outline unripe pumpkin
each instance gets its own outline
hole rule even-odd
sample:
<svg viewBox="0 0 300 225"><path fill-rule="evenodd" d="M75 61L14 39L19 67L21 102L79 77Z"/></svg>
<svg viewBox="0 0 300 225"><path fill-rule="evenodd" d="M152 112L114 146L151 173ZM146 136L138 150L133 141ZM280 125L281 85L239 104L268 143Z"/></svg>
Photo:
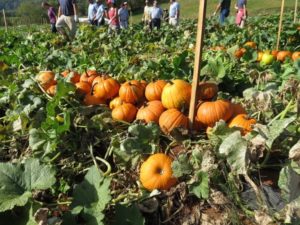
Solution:
<svg viewBox="0 0 300 225"><path fill-rule="evenodd" d="M183 80L177 79L171 81L167 83L163 89L162 95L161 98L163 106L168 109L176 108L178 109L182 109L182 107L188 108L189 106L191 95L191 85L187 82Z"/></svg>
<svg viewBox="0 0 300 225"><path fill-rule="evenodd" d="M139 102L142 98L144 94L144 93L143 89L141 85L134 84L130 82L124 82L126 83L122 84L119 90L119 95L120 97L124 102L129 103L135 104Z"/></svg>
<svg viewBox="0 0 300 225"><path fill-rule="evenodd" d="M230 102L223 100L216 100L218 101L208 102L203 102L199 107L197 111L197 119L206 126L214 127L215 123L222 119L222 120L226 121L231 118L233 112L232 107Z"/></svg>
<svg viewBox="0 0 300 225"><path fill-rule="evenodd" d="M56 84L56 81L54 80L55 76L54 72L50 71L40 71L38 75L36 77L37 82L39 83L44 90L46 90L51 86Z"/></svg>
<svg viewBox="0 0 300 225"><path fill-rule="evenodd" d="M157 81L149 83L146 87L145 91L145 95L148 101L161 100L161 97L163 89L167 83L166 81L162 80L157 80Z"/></svg>
<svg viewBox="0 0 300 225"><path fill-rule="evenodd" d="M159 125L162 131L167 134L171 132L174 128L181 127L185 128L186 130L188 127L188 119L183 113L178 110L173 108L174 109L169 109L163 112L160 117L159 120Z"/></svg>
<svg viewBox="0 0 300 225"><path fill-rule="evenodd" d="M137 114L136 119L143 120L147 123L152 122L158 123L159 122L159 118L161 115L165 110L165 109L160 101L156 100L155 100L147 103L138 110Z"/></svg>
<svg viewBox="0 0 300 225"><path fill-rule="evenodd" d="M211 99L216 96L218 92L218 88L217 84L216 84L212 82L200 82L198 86L197 92L197 97L202 100L207 100Z"/></svg>
<svg viewBox="0 0 300 225"><path fill-rule="evenodd" d="M110 101L109 106L110 109L112 110L118 106L122 105L124 102L120 97L118 97L114 98L114 99Z"/></svg>
<svg viewBox="0 0 300 225"><path fill-rule="evenodd" d="M155 189L164 190L168 190L169 189L176 184L177 180L176 179L173 175L171 164L172 164L172 159L168 156L162 153L159 153L152 155L141 165L140 172L140 180L144 188L145 188L150 191L154 190Z"/></svg>
<svg viewBox="0 0 300 225"><path fill-rule="evenodd" d="M127 103L125 103L117 107L112 110L112 117L113 119L127 122L131 122L134 121L135 117L136 117L137 109L133 104Z"/></svg>
<svg viewBox="0 0 300 225"><path fill-rule="evenodd" d="M111 99L117 95L119 91L120 85L115 79L111 78L103 78L103 80L99 82L94 84L93 89L93 94L97 97L103 99Z"/></svg>
<svg viewBox="0 0 300 225"><path fill-rule="evenodd" d="M240 114L236 116L230 121L228 126L231 128L232 127L237 127L241 129L241 134L243 135L247 134L247 133L252 131L252 125L256 124L256 120L252 118L250 118L245 114Z"/></svg>

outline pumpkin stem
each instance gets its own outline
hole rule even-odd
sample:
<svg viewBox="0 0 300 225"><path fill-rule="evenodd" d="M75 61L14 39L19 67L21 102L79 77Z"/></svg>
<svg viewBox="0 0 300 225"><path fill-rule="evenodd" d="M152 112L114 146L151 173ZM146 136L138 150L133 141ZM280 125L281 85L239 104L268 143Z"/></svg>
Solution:
<svg viewBox="0 0 300 225"><path fill-rule="evenodd" d="M92 84L94 85L92 86L90 94L93 96L94 86L98 84L98 82L94 83L96 84Z"/></svg>
<svg viewBox="0 0 300 225"><path fill-rule="evenodd" d="M172 85L175 83L171 80L169 80L166 82Z"/></svg>

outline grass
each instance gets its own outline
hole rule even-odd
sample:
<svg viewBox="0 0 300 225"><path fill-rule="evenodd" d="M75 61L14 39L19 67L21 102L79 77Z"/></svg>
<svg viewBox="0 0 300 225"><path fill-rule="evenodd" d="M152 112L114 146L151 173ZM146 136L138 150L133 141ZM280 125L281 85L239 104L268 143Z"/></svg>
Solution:
<svg viewBox="0 0 300 225"><path fill-rule="evenodd" d="M281 0L248 0L248 5L247 5L249 16L263 15L268 14L279 14L281 5ZM199 0L177 0L181 6L181 18L189 18L196 19L198 16L198 6ZM211 0L207 2L207 16L212 15L219 0ZM289 11L294 9L295 0L285 0L285 11ZM142 16L141 12L133 16L133 22L137 22L141 21ZM235 13L234 5L236 1L235 0L231 0L231 15L232 17ZM164 3L159 6L164 9L168 9L170 4Z"/></svg>

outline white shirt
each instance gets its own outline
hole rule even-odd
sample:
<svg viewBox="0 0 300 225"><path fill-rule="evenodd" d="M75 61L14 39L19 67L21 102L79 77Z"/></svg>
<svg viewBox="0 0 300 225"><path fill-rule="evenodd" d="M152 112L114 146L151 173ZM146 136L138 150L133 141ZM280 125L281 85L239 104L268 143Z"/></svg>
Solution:
<svg viewBox="0 0 300 225"><path fill-rule="evenodd" d="M95 4L89 4L88 9L88 18L89 20L93 20L95 15L97 11L96 6L95 8Z"/></svg>
<svg viewBox="0 0 300 225"><path fill-rule="evenodd" d="M170 6L169 13L169 17L171 18L178 17L178 13L180 9L180 6L178 2L173 2Z"/></svg>
<svg viewBox="0 0 300 225"><path fill-rule="evenodd" d="M102 17L103 19L104 11L105 11L104 8L103 4L100 5L99 4L97 9L96 16L96 20L99 21Z"/></svg>
<svg viewBox="0 0 300 225"><path fill-rule="evenodd" d="M159 7L152 7L151 14L151 19L159 19L163 16L163 12L161 8Z"/></svg>

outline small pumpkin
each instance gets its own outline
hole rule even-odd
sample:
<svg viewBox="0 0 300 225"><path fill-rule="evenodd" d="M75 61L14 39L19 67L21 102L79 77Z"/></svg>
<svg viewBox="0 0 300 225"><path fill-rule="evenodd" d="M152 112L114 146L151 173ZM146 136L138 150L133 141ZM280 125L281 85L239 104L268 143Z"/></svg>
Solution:
<svg viewBox="0 0 300 225"><path fill-rule="evenodd" d="M176 184L177 181L175 177L173 177L173 173L171 165L172 163L172 159L168 156L162 153L158 153L153 155L152 155L141 165L140 172L140 180L144 188L145 188L150 191L154 190L155 189L164 190L168 190L169 189Z"/></svg>
<svg viewBox="0 0 300 225"><path fill-rule="evenodd" d="M292 58L292 53L289 51L279 51L277 55L277 60L283 62L285 61L287 57Z"/></svg>
<svg viewBox="0 0 300 225"><path fill-rule="evenodd" d="M77 91L82 94L87 94L91 92L91 85L87 82L79 82L75 84Z"/></svg>
<svg viewBox="0 0 300 225"><path fill-rule="evenodd" d="M122 105L124 102L120 97L115 97L114 99L110 101L109 106L110 109L112 110L118 106Z"/></svg>
<svg viewBox="0 0 300 225"><path fill-rule="evenodd" d="M252 41L249 41L245 43L244 46L247 46L251 48L256 49L257 48L257 44L256 43Z"/></svg>
<svg viewBox="0 0 300 225"><path fill-rule="evenodd" d="M277 56L277 55L279 51L277 50L272 50L271 53L274 57L276 60Z"/></svg>
<svg viewBox="0 0 300 225"><path fill-rule="evenodd" d="M118 120L127 122L131 122L134 121L135 117L136 117L137 109L133 104L127 103L125 103L117 107L112 110L112 117L114 120Z"/></svg>
<svg viewBox="0 0 300 225"><path fill-rule="evenodd" d="M56 88L57 88L56 84L51 86L46 90L46 93L50 95L50 96L54 96L56 93Z"/></svg>
<svg viewBox="0 0 300 225"><path fill-rule="evenodd" d="M262 59L264 52L260 51L258 51L257 54L257 60L259 63Z"/></svg>
<svg viewBox="0 0 300 225"><path fill-rule="evenodd" d="M80 81L80 74L75 71L67 70L66 70L62 72L61 75L66 78L71 72L71 77L72 75L71 79L70 79L73 84L75 84Z"/></svg>
<svg viewBox="0 0 300 225"><path fill-rule="evenodd" d="M241 134L243 135L247 134L247 133L252 131L252 125L256 124L256 120L252 118L250 118L245 114L240 114L236 116L230 121L228 126L231 128L232 127L237 127L241 129Z"/></svg>
<svg viewBox="0 0 300 225"><path fill-rule="evenodd" d="M202 100L206 100L211 99L217 95L218 91L218 87L216 83L210 82L200 82L198 86L197 93L198 98Z"/></svg>
<svg viewBox="0 0 300 225"><path fill-rule="evenodd" d="M236 58L240 59L240 58L245 54L246 50L245 48L239 48L241 49L237 49L234 54Z"/></svg>
<svg viewBox="0 0 300 225"><path fill-rule="evenodd" d="M163 89L167 83L166 81L162 80L158 80L154 82L150 82L146 87L145 91L145 95L148 101L161 100L161 97Z"/></svg>
<svg viewBox="0 0 300 225"><path fill-rule="evenodd" d="M247 114L247 113L246 111L240 103L231 103L232 111L233 109L232 117L234 117L239 114Z"/></svg>
<svg viewBox="0 0 300 225"><path fill-rule="evenodd" d="M98 75L97 71L95 70L88 70L86 71L82 74L80 78L80 82L88 82L91 86L93 82L93 81Z"/></svg>
<svg viewBox="0 0 300 225"><path fill-rule="evenodd" d="M120 85L115 79L109 77L107 78L103 78L101 82L100 80L99 82L94 84L93 89L93 94L97 97L103 99L111 99L117 95L119 91Z"/></svg>
<svg viewBox="0 0 300 225"><path fill-rule="evenodd" d="M119 95L122 100L127 103L137 104L142 98L144 94L144 92L142 86L140 85L129 82L124 82L126 83L122 84L119 90Z"/></svg>
<svg viewBox="0 0 300 225"><path fill-rule="evenodd" d="M163 106L168 109L176 108L178 109L182 109L182 107L188 108L189 106L191 95L191 85L187 82L183 80L177 79L171 81L167 83L163 89L161 98Z"/></svg>
<svg viewBox="0 0 300 225"><path fill-rule="evenodd" d="M197 111L197 119L206 126L214 127L215 123L222 119L222 120L226 121L230 119L232 115L233 111L232 107L230 102L223 100L216 100L218 101L208 102L203 102L199 107Z"/></svg>
<svg viewBox="0 0 300 225"><path fill-rule="evenodd" d="M292 57L293 61L297 61L295 60L300 59L300 51L296 51L298 52L294 52L292 55Z"/></svg>
<svg viewBox="0 0 300 225"><path fill-rule="evenodd" d="M176 109L172 108L174 109L169 109L163 112L160 117L159 120L159 125L161 129L165 134L169 134L173 129L178 127L182 127L186 129L188 128L188 124L189 122L187 117L181 112L177 109Z"/></svg>
<svg viewBox="0 0 300 225"><path fill-rule="evenodd" d="M96 76L97 77L93 80L92 85L93 86L97 83L101 82L106 79L111 78L109 75L103 75L99 76L100 75Z"/></svg>
<svg viewBox="0 0 300 225"><path fill-rule="evenodd" d="M56 84L56 81L54 80L55 76L54 72L50 71L40 71L38 75L36 77L37 82L39 83L44 90L46 90L51 86Z"/></svg>
<svg viewBox="0 0 300 225"><path fill-rule="evenodd" d="M106 100L104 99L99 98L92 94L93 93L90 93L86 94L84 99L83 101L84 105L88 105L86 106L92 105L96 105L105 104L106 102Z"/></svg>
<svg viewBox="0 0 300 225"><path fill-rule="evenodd" d="M137 114L136 119L143 120L147 123L152 122L158 123L159 119L159 118L161 115L165 110L165 109L160 101L156 100L155 100L147 103L138 110Z"/></svg>

